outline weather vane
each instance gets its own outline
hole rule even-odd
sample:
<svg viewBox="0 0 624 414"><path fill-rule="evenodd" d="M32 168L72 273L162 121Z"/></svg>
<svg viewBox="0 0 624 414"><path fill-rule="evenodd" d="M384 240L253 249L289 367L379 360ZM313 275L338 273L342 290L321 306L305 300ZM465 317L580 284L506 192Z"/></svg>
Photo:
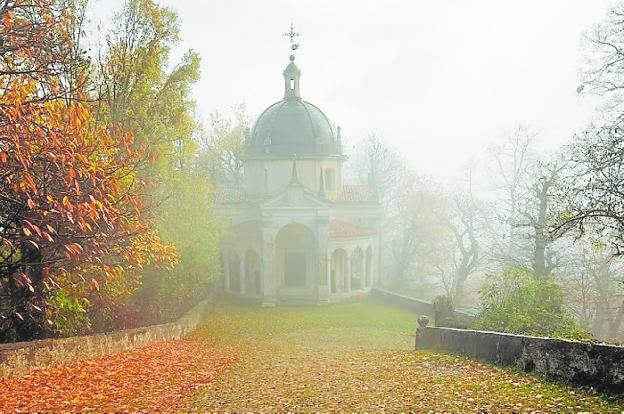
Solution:
<svg viewBox="0 0 624 414"><path fill-rule="evenodd" d="M302 35L301 34L297 32L294 31L294 25L291 21L290 31L283 34L283 36L289 38L289 39L291 46L291 51L294 51L293 52L299 48L299 44L295 42L295 38L296 38Z"/></svg>

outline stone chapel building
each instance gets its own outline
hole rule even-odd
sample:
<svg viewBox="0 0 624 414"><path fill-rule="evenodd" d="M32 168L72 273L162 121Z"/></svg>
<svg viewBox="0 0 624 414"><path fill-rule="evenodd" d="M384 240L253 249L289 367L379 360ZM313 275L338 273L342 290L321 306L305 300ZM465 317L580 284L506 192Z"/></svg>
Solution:
<svg viewBox="0 0 624 414"><path fill-rule="evenodd" d="M215 214L224 221L226 228L221 243L222 271L222 287L227 293L269 306L280 304L322 304L366 294L378 279L379 228L382 212L375 194L369 187L344 184L342 167L346 159L342 149L340 127L336 128L318 107L302 99L300 91L300 72L291 54L290 62L284 71L284 98L271 105L259 116L245 141L244 182L240 188L217 188Z"/></svg>

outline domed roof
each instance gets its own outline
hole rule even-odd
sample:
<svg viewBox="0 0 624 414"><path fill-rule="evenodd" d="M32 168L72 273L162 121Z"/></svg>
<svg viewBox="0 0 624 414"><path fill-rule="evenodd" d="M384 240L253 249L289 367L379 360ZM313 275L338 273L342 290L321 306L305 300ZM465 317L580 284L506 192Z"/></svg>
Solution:
<svg viewBox="0 0 624 414"><path fill-rule="evenodd" d="M321 155L341 155L340 131L336 130L325 114L316 106L301 99L299 89L299 79L301 73L293 61L295 57L291 57L291 61L284 71L285 85L285 92L284 99L273 104L263 111L256 121L247 142L247 154L252 155Z"/></svg>
<svg viewBox="0 0 624 414"><path fill-rule="evenodd" d="M251 152L280 155L289 155L294 154L301 155L324 154L336 153L338 137L336 131L330 121L320 109L309 102L298 99L285 99L268 107L257 119L251 133L250 148Z"/></svg>

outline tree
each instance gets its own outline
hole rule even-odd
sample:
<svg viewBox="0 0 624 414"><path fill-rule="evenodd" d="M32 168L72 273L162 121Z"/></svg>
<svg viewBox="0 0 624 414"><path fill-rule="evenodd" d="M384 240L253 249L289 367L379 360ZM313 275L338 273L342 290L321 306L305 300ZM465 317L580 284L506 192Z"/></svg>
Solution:
<svg viewBox="0 0 624 414"><path fill-rule="evenodd" d="M142 218L143 205L139 196L145 185L137 176L137 166L145 157L145 147L134 143L134 136L116 125L97 123L87 103L90 99L85 89L87 72L75 69L85 63L76 56L75 25L78 20L72 3L46 1L30 2L0 2L1 19L0 36L3 46L11 45L0 52L0 172L0 340L14 338L27 339L49 335L54 331L58 307L48 305L68 291L86 300L86 296L104 297L113 280L123 278L122 266L137 268L155 262L172 263L175 259L171 249L161 243L150 222Z"/></svg>
<svg viewBox="0 0 624 414"><path fill-rule="evenodd" d="M448 203L449 207L446 214L439 215L439 219L444 226L449 229L453 237L453 243L449 252L451 268L450 272L440 265L440 273L447 295L455 306L460 306L465 302L464 287L468 277L476 271L482 260L482 249L479 242L486 223L484 209L481 201L477 199L473 193L473 186L472 169L468 168L466 172L466 188L456 190Z"/></svg>
<svg viewBox="0 0 624 414"><path fill-rule="evenodd" d="M32 102L32 96L38 92L36 84L13 83L0 100L0 143L3 181L0 188L2 243L2 257L0 263L3 295L8 301L3 332L14 331L20 339L41 336L49 329L45 316L45 297L50 292L74 281L57 278L72 273L97 290L108 275L106 266L98 279L94 274L79 272L87 263L97 263L104 254L118 255L149 231L150 225L139 218L142 206L139 196L142 186L136 178L135 166L143 153L131 149L132 136L120 130L95 126L87 107L77 103L66 104L62 101Z"/></svg>
<svg viewBox="0 0 624 414"><path fill-rule="evenodd" d="M350 161L350 172L354 177L356 181L372 188L377 194L381 203L385 207L390 207L392 203L401 197L401 192L399 182L403 183L406 176L409 176L408 170L404 160L397 151L389 146L378 132L371 132L363 141L357 145Z"/></svg>
<svg viewBox="0 0 624 414"><path fill-rule="evenodd" d="M113 304L98 317L103 328L115 322L114 315L125 314L126 325L158 322L176 317L205 295L213 276L218 273L216 257L218 250L215 240L219 232L211 215L212 199L212 186L201 161L205 159L200 132L194 114L195 103L191 95L191 88L199 78L199 56L191 50L170 70L170 51L179 41L179 19L175 13L151 0L125 0L122 11L115 16L116 25L106 39L106 47L98 58L96 84L102 104L99 108L100 119L121 124L135 135L137 144L146 146L152 162L143 164L137 176L154 184L141 195L145 207L143 215L154 221L163 239L176 247L180 260L176 267L165 272L155 269L144 270L141 284L132 300L125 304Z"/></svg>
<svg viewBox="0 0 624 414"><path fill-rule="evenodd" d="M500 224L499 245L502 250L497 251L492 254L505 265L517 263L517 253L520 249L521 237L518 233L518 224L521 195L524 189L528 186L527 178L527 169L533 161L535 156L532 146L536 133L525 125L519 125L509 132L500 143L494 144L488 149L494 162L493 171L491 175L494 179L495 190L499 193L498 201L503 212L497 219Z"/></svg>
<svg viewBox="0 0 624 414"><path fill-rule="evenodd" d="M247 114L245 105L241 104L233 108L233 116L229 118L217 111L211 115L208 130L199 136L200 140L200 151L201 163L211 178L214 185L238 186L242 184L243 176L243 160L246 140L249 134L249 127L251 120Z"/></svg>
<svg viewBox="0 0 624 414"><path fill-rule="evenodd" d="M98 92L100 105L98 114L101 120L121 125L135 135L135 142L139 145L146 145L153 162L142 171L143 178L157 176L160 183L178 170L180 165L193 158L195 151L195 142L193 138L197 126L193 114L195 104L191 97L191 87L199 78L199 56L193 51L187 51L181 60L171 71L167 71L171 49L179 40L179 21L175 12L157 5L153 0L125 0L122 11L115 16L116 25L106 39L106 47L98 58L95 86ZM169 195L162 188L154 192L158 204Z"/></svg>
<svg viewBox="0 0 624 414"><path fill-rule="evenodd" d="M504 249L493 252L494 257L498 257L504 266L519 266L530 267L536 275L548 275L560 265L560 253L557 248L557 241L562 234L552 231L563 207L560 202L562 186L562 175L567 167L567 161L561 158L553 157L549 159L542 154L537 154L532 145L537 134L525 126L519 126L511 133L493 155L496 172L495 178L500 195L497 200L507 213L497 218L504 232L497 235L501 240L498 244L504 245Z"/></svg>
<svg viewBox="0 0 624 414"><path fill-rule="evenodd" d="M579 238L589 231L599 242L613 246L617 255L621 254L624 247L624 197L621 191L624 185L624 138L623 131L616 127L589 128L582 134L576 137L573 144L569 146L567 154L571 165L566 174L564 187L562 187L561 196L565 201L565 210L554 228L559 234L572 230L578 231Z"/></svg>
<svg viewBox="0 0 624 414"><path fill-rule="evenodd" d="M405 283L409 280L432 274L441 262L448 260L448 242L449 233L437 220L438 214L446 207L441 193L436 190L437 184L426 178L407 171L401 183L394 183L401 189L386 217L384 237L389 248L387 271L391 271L393 283L396 289L406 289Z"/></svg>
<svg viewBox="0 0 624 414"><path fill-rule="evenodd" d="M624 243L624 197L621 191L624 180L623 160L624 152L622 93L624 85L624 66L623 55L624 35L621 30L622 19L624 15L624 3L620 2L609 10L605 20L597 25L584 36L586 62L582 72L582 84L579 90L601 96L603 105L599 109L596 120L577 136L567 150L571 166L566 178L566 185L563 192L566 196L567 210L556 227L557 231L577 230L581 236L589 229L603 243L607 243L613 246L616 254L621 254Z"/></svg>
<svg viewBox="0 0 624 414"><path fill-rule="evenodd" d="M584 327L597 337L609 341L621 341L624 337L623 327L624 317L624 281L622 277L624 266L620 256L614 254L613 250L593 243L588 237L578 241L570 252L575 258L565 269L565 286L570 307Z"/></svg>
<svg viewBox="0 0 624 414"><path fill-rule="evenodd" d="M561 265L559 255L555 247L555 243L560 235L552 231L562 207L558 201L561 182L561 175L566 166L564 161L553 160L549 162L538 161L530 168L530 182L521 200L520 215L518 226L526 231L526 236L529 242L528 262L534 274L544 276L550 275L553 271Z"/></svg>
<svg viewBox="0 0 624 414"><path fill-rule="evenodd" d="M88 62L79 46L82 24L84 20L84 8L82 3L75 1L49 0L1 0L0 6L0 76L5 81L0 86L0 92L5 93L13 80L19 79L36 83L39 89L35 99L43 101L54 98L72 99L75 92L82 89L86 81L85 72L88 66Z"/></svg>
<svg viewBox="0 0 624 414"><path fill-rule="evenodd" d="M624 2L619 1L608 12L606 18L601 22L597 24L583 36L583 42L585 53L585 63L581 71L581 84L578 88L578 92L594 94L603 97L603 102L599 112L608 123L619 124L622 120L622 104L624 100L624 34L621 29L624 18Z"/></svg>

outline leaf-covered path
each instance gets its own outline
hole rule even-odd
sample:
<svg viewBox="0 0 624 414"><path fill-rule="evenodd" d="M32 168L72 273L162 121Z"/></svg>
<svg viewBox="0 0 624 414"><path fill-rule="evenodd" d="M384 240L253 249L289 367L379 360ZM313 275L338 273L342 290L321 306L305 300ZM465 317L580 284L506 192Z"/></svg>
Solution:
<svg viewBox="0 0 624 414"><path fill-rule="evenodd" d="M77 362L66 366L39 370L19 378L0 380L0 413L31 412L381 412L448 412L459 413L566 412L621 413L621 403L583 390L556 384L453 356L411 351L415 316L396 310L364 303L347 303L323 307L266 309L228 306L219 307L191 337L178 341L158 342L143 348Z"/></svg>
<svg viewBox="0 0 624 414"><path fill-rule="evenodd" d="M234 355L225 353L192 340L184 340L156 342L146 347L90 359L63 366L36 370L22 377L0 380L0 413L73 413L94 412L103 413L122 412L143 413L188 411L188 397L195 395L199 388L208 385L220 371L237 359Z"/></svg>
<svg viewBox="0 0 624 414"><path fill-rule="evenodd" d="M549 382L454 356L411 351L415 316L399 311L369 304L352 303L316 308L282 308L266 309L230 307L219 309L197 333L197 338L211 345L240 355L240 361L219 377L198 396L194 406L197 411L224 412L445 412L462 413L569 412L620 413L624 408L618 402L587 391Z"/></svg>

